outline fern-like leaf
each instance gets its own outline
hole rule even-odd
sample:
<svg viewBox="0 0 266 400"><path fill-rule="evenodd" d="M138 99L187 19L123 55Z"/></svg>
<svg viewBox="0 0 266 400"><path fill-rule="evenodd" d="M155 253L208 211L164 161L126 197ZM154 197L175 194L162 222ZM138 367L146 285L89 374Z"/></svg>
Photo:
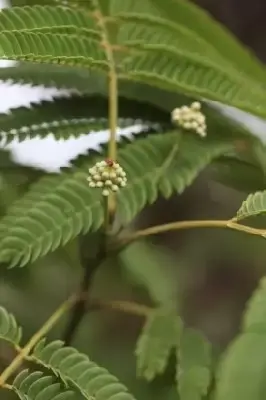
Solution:
<svg viewBox="0 0 266 400"><path fill-rule="evenodd" d="M109 2L109 12L112 16L117 18L117 22L121 30L120 38L129 39L133 34L135 43L139 41L149 43L149 40L159 43L160 32L168 35L172 32L173 35L171 39L173 44L180 40L182 47L184 42L192 47L196 52L200 50L202 55L207 49L208 54L219 55L223 61L228 60L238 69L241 65L241 70L246 73L248 77L257 77L260 81L265 79L265 69L238 41L229 31L211 18L205 11L196 5L186 0L167 0L163 3L159 0L146 0L145 2L137 3L130 0L113 0ZM12 0L12 5L21 7L27 5L33 6L46 4L65 5L61 0ZM68 2L68 8L67 12L73 12L70 5L78 5L82 6L86 5L84 1L80 0L72 0ZM154 34L150 34L146 41L145 36L155 28ZM92 3L88 2L87 6L90 7Z"/></svg>
<svg viewBox="0 0 266 400"><path fill-rule="evenodd" d="M0 260L9 263L11 267L17 265L23 266L54 250L80 234L99 229L103 221L103 208L101 191L90 188L87 182L88 170L100 157L97 152L91 152L91 156L82 156L77 160L75 169L54 177L45 177L32 187L26 195L11 206L8 213L2 220L0 224ZM181 193L198 175L202 170L213 159L233 148L233 141L204 141L189 135L184 137L178 148L178 133L174 131L169 133L152 135L143 139L140 135L132 144L125 139L120 145L118 153L118 160L125 170L128 177L128 184L118 195L120 221L130 221L148 203L153 203L161 192L163 196L168 197L175 192Z"/></svg>
<svg viewBox="0 0 266 400"><path fill-rule="evenodd" d="M108 128L108 103L107 98L99 96L83 96L73 95L72 97L66 98L55 98L51 101L44 101L40 103L34 103L30 104L29 108L23 107L10 110L8 114L0 114L1 131L0 136L9 142L14 139L22 141L28 138L40 137L44 137L51 133L54 135L55 139L67 139L72 136L78 136L82 134L86 134L92 131L101 131ZM167 123L166 115L157 108L140 103L121 98L119 99L120 109L119 127L123 128L134 125L135 123L150 124L157 122L163 124Z"/></svg>
<svg viewBox="0 0 266 400"><path fill-rule="evenodd" d="M96 400L134 400L133 396L130 394L125 386L119 382L117 378L112 375L105 369L92 362L86 355L78 352L75 348L69 347L64 347L64 343L61 341L55 341L46 345L45 339L37 344L32 354L32 360L50 370L66 384L74 388L82 394L86 400L91 400L92 397Z"/></svg>
<svg viewBox="0 0 266 400"><path fill-rule="evenodd" d="M62 0L24 0L10 0L9 4L10 3L12 7L18 7L39 5L51 5L55 4L60 5L60 1L62 6Z"/></svg>
<svg viewBox="0 0 266 400"><path fill-rule="evenodd" d="M60 63L66 65L79 65L87 68L96 67L106 70L108 65L104 51L95 43L84 37L80 38L75 35L48 33L33 33L26 31L2 31L0 34L0 56L2 59L13 60L31 61L45 63Z"/></svg>
<svg viewBox="0 0 266 400"><path fill-rule="evenodd" d="M66 7L57 7L49 5L36 5L32 6L16 7L3 9L0 14L0 30L5 32L12 31L27 31L33 33L59 33L83 35L94 40L100 40L100 33L98 28L94 19L88 17L85 13L78 9L74 10Z"/></svg>
<svg viewBox="0 0 266 400"><path fill-rule="evenodd" d="M49 376L45 376L43 373L38 371L30 373L28 370L23 370L15 379L13 383L9 388L15 392L21 400L57 400L61 399L68 400L81 400L84 398L76 392L72 390L68 390L64 389L62 385L56 381L53 377Z"/></svg>
<svg viewBox="0 0 266 400"><path fill-rule="evenodd" d="M171 352L177 343L182 329L182 323L179 317L172 311L160 309L151 313L145 324L142 332L138 340L135 352L137 359L137 371L138 375L150 381L154 379L157 374L162 374L167 366L168 360Z"/></svg>
<svg viewBox="0 0 266 400"><path fill-rule="evenodd" d="M227 29L215 20L204 10L196 4L186 0L167 0L163 3L159 0L151 0L153 4L157 7L159 13L167 19L174 22L178 21L181 26L188 27L194 34L207 42L209 46L212 46L223 58L229 60L238 69L241 64L241 71L245 72L249 77L253 77L259 81L264 81L266 72L264 66L246 49L243 46Z"/></svg>
<svg viewBox="0 0 266 400"><path fill-rule="evenodd" d="M164 6L158 4L157 0L146 0L142 2L135 3L130 0L113 0L103 7L99 1L88 2L89 11L84 12L84 16L88 16L88 28L81 28L90 31L92 23L97 25L97 30L92 32L105 40L108 52L104 48L90 33L83 35L76 35L73 30L80 22L75 25L76 17L83 11L78 7L74 8L68 7L64 8L64 13L69 13L68 18L62 16L58 25L70 19L70 25L56 28L49 28L48 32L40 31L25 30L25 26L20 21L22 11L17 8L13 9L13 13L8 20L12 27L10 31L2 31L0 37L2 44L2 51L0 55L5 58L27 60L50 63L62 63L66 65L79 65L86 68L95 67L108 71L109 67L110 53L115 61L118 78L152 84L156 87L162 87L170 91L182 92L218 101L235 106L260 116L266 116L266 112L264 106L266 98L265 92L262 86L264 79L258 79L257 71L262 69L255 61L242 55L241 62L236 65L224 51L219 52L208 39L201 30L188 29L184 22L184 10L183 3L177 2L173 7L176 18L174 23L171 15L166 11L168 3ZM49 15L49 20L52 25L55 19L50 15L57 15L62 8L54 6L47 7L38 7L41 15ZM242 67L245 57L249 65L248 73ZM191 12L188 6L186 11L188 16L196 11L193 7ZM29 13L38 6L26 8ZM112 24L106 21L106 17L112 17ZM97 24L97 18L104 23L104 30L101 23ZM53 29L58 29L57 33L51 33ZM42 27L43 17L38 25ZM179 20L179 7L182 12Z"/></svg>
<svg viewBox="0 0 266 400"><path fill-rule="evenodd" d="M249 88L243 82L243 78L235 78L230 72L225 70L222 66L203 57L195 55L188 55L177 49L172 50L168 49L164 46L148 45L143 45L143 53L130 57L125 60L123 66L126 72L120 76L141 82L148 82L149 84L167 89L171 91L183 92L189 95L195 95L227 104L262 117L266 116L265 110L261 103L264 96L263 92L258 88L254 92L254 102L251 104L251 97L249 94Z"/></svg>
<svg viewBox="0 0 266 400"><path fill-rule="evenodd" d="M0 81L7 82L13 84L29 84L33 86L55 87L59 89L72 89L76 90L80 93L99 93L100 86L98 77L96 77L94 73L92 78L92 72L88 70L76 67L72 67L61 65L49 65L37 64L29 62L22 62L14 66L0 68Z"/></svg>
<svg viewBox="0 0 266 400"><path fill-rule="evenodd" d="M202 37L199 31L195 32L193 28L187 28L189 19L184 23L183 17L179 22L179 7L182 13L182 2L172 5L176 16L173 22L173 15L166 12L167 3L159 5L157 0L134 4L130 1L114 0L110 5L112 15L122 20L121 27L117 36L118 43L130 50L119 65L120 78L131 79L141 82L145 82L158 87L162 87L170 91L178 91L199 96L229 104L262 116L266 114L261 102L265 95L262 85L263 79L258 80L257 75L247 74L241 67L241 63L237 67L231 61L231 57L219 54L215 46L209 43L206 37ZM254 70L260 70L262 77L263 68L247 56L247 60L254 66ZM249 92L250 84L254 90L254 102L250 102L251 98Z"/></svg>
<svg viewBox="0 0 266 400"><path fill-rule="evenodd" d="M138 142L134 143L130 146L130 156L126 148L120 150L118 159L120 163L126 171L128 176L128 185L124 188L119 197L119 213L121 218L124 222L128 222L134 218L137 214L147 203L151 204L158 198L158 188L163 197L168 198L174 193L182 193L183 191L213 159L226 152L232 150L232 142L216 141L203 141L197 138L190 136L184 136L178 145L176 132L165 135L157 136L148 140L144 139L139 147Z"/></svg>
<svg viewBox="0 0 266 400"><path fill-rule="evenodd" d="M263 214L266 212L266 191L259 191L249 195L245 201L242 204L236 215L235 219L238 220L246 219L247 218L258 215Z"/></svg>
<svg viewBox="0 0 266 400"><path fill-rule="evenodd" d="M9 313L2 307L0 307L0 339L2 339L11 343L15 345L19 345L21 338L22 334L22 330L20 326L18 326L18 325L15 318L13 314Z"/></svg>
<svg viewBox="0 0 266 400"><path fill-rule="evenodd" d="M182 333L180 343L177 350L177 357L178 361L177 370L177 377L178 391L180 396L180 400L201 400L205 395L206 397L211 380L211 374L210 370L212 358L210 345L204 337L198 332L192 329L185 328Z"/></svg>

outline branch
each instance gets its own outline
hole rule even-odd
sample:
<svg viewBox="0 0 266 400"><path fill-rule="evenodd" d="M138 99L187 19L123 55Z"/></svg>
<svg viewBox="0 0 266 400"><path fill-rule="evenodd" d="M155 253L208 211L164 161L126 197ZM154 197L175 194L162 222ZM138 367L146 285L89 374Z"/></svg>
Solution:
<svg viewBox="0 0 266 400"><path fill-rule="evenodd" d="M138 239L149 236L171 231L182 230L196 228L225 228L263 237L266 235L266 230L254 228L237 223L234 219L229 220L213 220L191 221L179 221L161 225L158 225L134 232L123 237L118 241L120 246L122 247L129 244Z"/></svg>
<svg viewBox="0 0 266 400"><path fill-rule="evenodd" d="M149 315L154 309L145 305L129 301L118 300L104 301L96 299L90 299L87 306L87 310L108 309L121 312L138 316L143 317L148 317Z"/></svg>
<svg viewBox="0 0 266 400"><path fill-rule="evenodd" d="M44 324L32 337L27 344L23 347L19 353L14 359L10 365L4 370L0 376L0 387L4 387L6 382L11 375L17 370L30 353L31 351L41 339L43 337L49 332L58 321L77 301L77 296L71 296L68 300L64 302Z"/></svg>
<svg viewBox="0 0 266 400"><path fill-rule="evenodd" d="M91 282L95 272L100 265L106 257L105 238L106 237L102 237L102 241L99 246L98 252L94 259L87 261L87 263L84 267L84 274L83 278L81 282L80 289L77 295L78 299L73 309L72 314L63 336L63 341L68 345L71 343L76 332L86 312L86 300Z"/></svg>

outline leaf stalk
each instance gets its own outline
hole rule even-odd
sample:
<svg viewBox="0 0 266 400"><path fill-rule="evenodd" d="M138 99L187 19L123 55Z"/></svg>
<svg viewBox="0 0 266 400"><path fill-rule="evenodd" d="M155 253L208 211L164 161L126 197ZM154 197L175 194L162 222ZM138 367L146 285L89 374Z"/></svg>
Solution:
<svg viewBox="0 0 266 400"><path fill-rule="evenodd" d="M196 228L219 228L235 230L249 234L265 237L266 235L266 230L264 229L255 228L240 224L233 219L228 220L207 220L185 221L181 221L173 222L165 224L153 226L145 229L134 232L123 237L119 241L119 245L124 246L144 237L154 235L171 231L184 230Z"/></svg>

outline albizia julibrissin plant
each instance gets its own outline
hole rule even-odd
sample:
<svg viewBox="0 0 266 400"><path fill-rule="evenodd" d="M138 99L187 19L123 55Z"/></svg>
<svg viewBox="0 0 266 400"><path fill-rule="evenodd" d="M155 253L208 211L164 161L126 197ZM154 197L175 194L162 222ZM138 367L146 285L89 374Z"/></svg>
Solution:
<svg viewBox="0 0 266 400"><path fill-rule="evenodd" d="M108 257L115 255L123 262L129 262L122 251L131 247L136 240L161 232L172 230L207 227L232 229L263 237L266 231L242 224L243 219L266 212L266 191L249 195L234 218L224 221L181 221L134 231L128 229L129 224L147 204L153 204L160 195L168 199L172 194L182 193L206 166L213 166L214 177L237 188L244 185L240 177L245 173L244 189L248 190L250 184L258 190L265 188L263 145L247 130L215 110L208 101L213 100L265 118L266 114L265 68L227 32L199 8L184 0L75 0L71 1L13 0L13 7L0 12L0 58L21 61L17 66L0 69L0 79L51 87L74 89L68 98L57 97L52 100L14 109L0 116L1 138L8 143L14 139L21 140L53 134L55 139L63 139L109 128L109 142L98 151L91 151L75 160L59 174L38 177L22 197L11 204L0 223L0 262L11 267L26 266L72 240L94 238L90 256L84 268L80 291L65 302L25 345L22 340L22 331L12 314L0 308L0 338L11 343L18 354L0 376L0 387L13 391L23 400L62 400L66 399L129 400L134 398L116 378L74 348L68 346L84 314L86 303L92 301L87 294L94 273ZM168 297L157 299L155 308L132 303L96 301L97 308L111 308L143 316L146 321L136 347L137 375L150 380L165 370L171 352L176 354L177 399L186 400L214 399L219 400L259 400L265 398L266 293L264 279L246 312L242 330L219 364L217 373L212 361L212 348L202 334L186 326ZM46 342L44 338L60 317L73 308L64 341ZM141 124L142 131L130 139L116 140L117 128ZM29 369L13 375L28 360Z"/></svg>

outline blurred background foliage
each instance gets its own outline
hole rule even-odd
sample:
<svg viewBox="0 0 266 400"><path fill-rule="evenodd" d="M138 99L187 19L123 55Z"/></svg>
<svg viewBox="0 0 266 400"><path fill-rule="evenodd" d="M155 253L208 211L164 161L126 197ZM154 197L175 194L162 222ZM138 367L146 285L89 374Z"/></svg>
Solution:
<svg viewBox="0 0 266 400"><path fill-rule="evenodd" d="M246 302L255 288L260 277L265 274L266 244L264 240L237 232L204 229L163 234L133 245L116 259L104 264L96 274L90 295L96 298L132 300L152 305L164 301L173 302L188 324L204 331L219 353L239 330L240 318ZM77 289L82 273L76 254L76 242L72 243L26 268L8 270L3 264L0 269L0 304L13 312L24 329L24 339L29 338L68 295ZM135 343L143 323L141 318L109 310L88 312L79 329L73 345L85 352L96 362L103 365L120 378L140 400L176 399L176 392L173 386L174 364L169 366L165 374L150 384L136 378L136 365L134 355ZM201 219L223 219L232 217L246 194L226 187L210 180L210 169L205 171L182 196L174 197L167 201L159 199L155 205L144 210L135 223L140 227L178 220ZM246 1L230 0L223 1L201 0L197 1L232 30L239 38L253 49L262 60L266 59L265 41L266 37L266 3L262 0ZM26 190L29 184L42 175L43 171L17 165L6 151L0 151L0 214L4 214L7 207ZM14 354L7 346L0 345L0 370L9 364ZM67 319L64 319L50 334L50 338L61 338ZM1 400L10 399L1 393ZM211 168L222 168L218 163ZM248 177L243 175L241 179L245 182Z"/></svg>

